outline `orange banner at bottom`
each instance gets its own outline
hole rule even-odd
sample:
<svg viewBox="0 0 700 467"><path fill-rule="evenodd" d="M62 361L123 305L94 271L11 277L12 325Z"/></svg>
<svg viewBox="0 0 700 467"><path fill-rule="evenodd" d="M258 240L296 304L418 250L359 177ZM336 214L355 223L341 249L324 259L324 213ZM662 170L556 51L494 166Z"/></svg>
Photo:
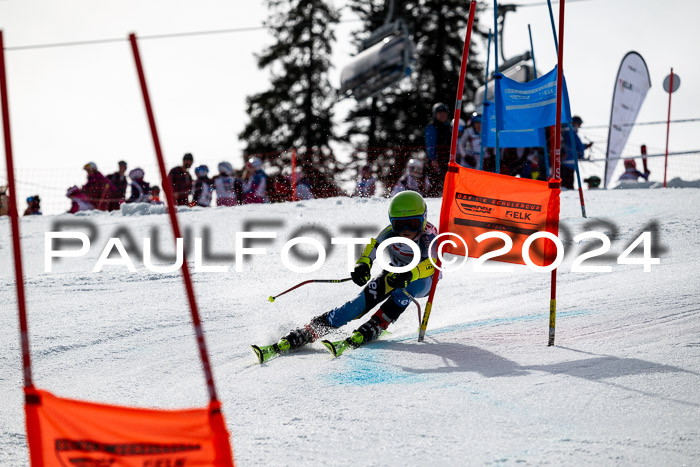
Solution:
<svg viewBox="0 0 700 467"><path fill-rule="evenodd" d="M454 164L450 164L445 180L440 222L440 233L450 232L459 235L466 243L468 250L468 256L477 258L488 252L503 246L503 240L493 239L477 243L476 236L495 231L504 233L514 242L509 252L493 258L493 260L526 265L522 255L522 249L528 237L539 232L548 232L557 237L560 206L560 188L551 186L548 182L520 178L464 168ZM551 240L539 239L534 241L528 251L534 264L541 266L547 266L553 262L556 256L556 247ZM457 241L457 247L447 245L444 252L465 256L464 247Z"/></svg>
<svg viewBox="0 0 700 467"><path fill-rule="evenodd" d="M233 467L232 452L224 419L218 402L212 403L206 409L164 410L121 407L61 398L46 391L33 388L25 388L26 403L25 407L31 464L35 467L42 466L110 467L115 466L161 467L190 466L210 466Z"/></svg>

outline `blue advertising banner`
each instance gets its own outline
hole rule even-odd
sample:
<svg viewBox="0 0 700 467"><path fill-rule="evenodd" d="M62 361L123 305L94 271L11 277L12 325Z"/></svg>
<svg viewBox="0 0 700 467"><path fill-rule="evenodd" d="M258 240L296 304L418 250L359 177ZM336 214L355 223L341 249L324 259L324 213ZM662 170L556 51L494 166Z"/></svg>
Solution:
<svg viewBox="0 0 700 467"><path fill-rule="evenodd" d="M552 71L535 80L525 83L521 83L508 78L500 74L496 76L496 95L495 93L497 125L499 132L503 130L526 130L545 127L554 125L556 120L556 90L557 66ZM561 123L571 122L571 115L567 89L565 79L563 85L563 93Z"/></svg>
<svg viewBox="0 0 700 467"><path fill-rule="evenodd" d="M546 143L545 132L544 128L538 128L534 129L499 131L499 148L515 148L544 147ZM496 124L495 107L494 103L490 101L486 101L484 105L481 130L482 146L486 148L496 148Z"/></svg>

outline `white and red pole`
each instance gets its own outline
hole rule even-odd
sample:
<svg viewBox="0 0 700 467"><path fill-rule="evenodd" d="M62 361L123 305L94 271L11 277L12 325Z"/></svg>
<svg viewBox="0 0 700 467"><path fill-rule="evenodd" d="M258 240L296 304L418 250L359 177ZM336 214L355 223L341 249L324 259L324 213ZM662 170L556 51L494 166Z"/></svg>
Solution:
<svg viewBox="0 0 700 467"><path fill-rule="evenodd" d="M561 0L559 7L559 37L558 52L556 110L555 135L553 161L553 178L548 182L551 189L559 189L561 184L561 171L560 167L561 155L561 118L563 94L563 62L564 40L564 22L565 0ZM549 324L549 331L548 346L554 345L555 335L556 311L556 291L557 269L553 269L551 275L550 317Z"/></svg>
<svg viewBox="0 0 700 467"><path fill-rule="evenodd" d="M669 87L669 97L668 112L667 121L666 144L665 154L664 173L664 178L663 187L666 188L667 186L667 175L668 157L668 153L670 126L671 105L672 93L673 93L674 77L673 68L671 68Z"/></svg>
<svg viewBox="0 0 700 467"><path fill-rule="evenodd" d="M166 207L169 215L175 241L182 237L176 214L173 188L169 182L156 126L154 114L151 103L137 41L135 34L130 34L129 38L141 89L162 181L162 188L166 196L167 203ZM193 326L195 330L196 338L211 404L218 402L218 398L211 365L195 294L192 280L186 255L183 255L183 264L181 268L191 314Z"/></svg>
<svg viewBox="0 0 700 467"><path fill-rule="evenodd" d="M9 115L9 109L4 51L3 31L0 29L0 98L2 109L2 115L7 173L9 192L8 200L12 236L15 274L15 279L19 320L24 379L24 387L29 388L33 387L28 328L25 287L23 276L23 269L20 239L19 218L17 207L17 192L15 184Z"/></svg>

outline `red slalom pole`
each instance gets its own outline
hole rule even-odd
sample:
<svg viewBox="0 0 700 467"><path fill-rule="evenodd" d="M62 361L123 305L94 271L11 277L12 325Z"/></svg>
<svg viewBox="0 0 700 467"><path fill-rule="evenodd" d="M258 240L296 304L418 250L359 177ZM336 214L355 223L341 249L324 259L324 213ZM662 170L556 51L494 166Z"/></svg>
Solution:
<svg viewBox="0 0 700 467"><path fill-rule="evenodd" d="M453 124L450 154L450 164L455 163L456 153L456 148L459 130L458 125L461 112L464 82L465 78L469 52L469 48L476 7L476 1L472 0L470 3L468 23L462 57L460 72ZM424 339L438 281L439 281L441 261L438 258L435 264L436 268L432 276L431 288L421 323L419 329L418 341L422 342ZM445 206L445 196L444 183L442 201L443 213ZM444 232L446 229L442 224L442 213L441 215L440 232ZM446 173L445 180L447 181L449 177L449 166L447 175ZM440 242L438 242L438 251L440 251Z"/></svg>
<svg viewBox="0 0 700 467"><path fill-rule="evenodd" d="M565 0L561 0L559 8L559 40L558 51L556 112L555 133L553 161L553 178L549 182L550 189L558 189L561 185L561 171L560 167L561 157L561 118L563 94L563 69L564 35L564 22ZM556 293L557 269L553 269L551 275L551 285L550 308L549 329L548 346L553 346L555 339L556 311Z"/></svg>
<svg viewBox="0 0 700 467"><path fill-rule="evenodd" d="M640 151L641 150L643 166L645 173L645 174L650 173L648 169L648 164L646 154L647 156L647 149L646 145L641 145Z"/></svg>
<svg viewBox="0 0 700 467"><path fill-rule="evenodd" d="M673 90L674 78L673 68L671 68L669 87L669 95L668 114L667 121L666 144L665 154L664 173L664 178L663 187L666 188L667 186L667 174L669 137L670 128L671 103Z"/></svg>
<svg viewBox="0 0 700 467"><path fill-rule="evenodd" d="M182 237L176 214L173 190L168 179L163 156L158 136L154 117L138 47L136 36L132 33L129 37L145 105L147 113L155 150L162 179L162 185L166 195L167 207L174 235L174 241ZM218 402L214 379L197 305L192 281L186 257L183 252L183 264L181 269L187 294L201 360L205 374L206 382L211 402Z"/></svg>
<svg viewBox="0 0 700 467"><path fill-rule="evenodd" d="M7 173L9 191L8 202L12 236L18 308L24 380L24 387L29 388L33 387L26 304L26 299L24 283L19 224L19 217L17 207L17 193L15 184L13 158L10 129L8 96L5 64L3 31L0 29L0 98L1 102Z"/></svg>

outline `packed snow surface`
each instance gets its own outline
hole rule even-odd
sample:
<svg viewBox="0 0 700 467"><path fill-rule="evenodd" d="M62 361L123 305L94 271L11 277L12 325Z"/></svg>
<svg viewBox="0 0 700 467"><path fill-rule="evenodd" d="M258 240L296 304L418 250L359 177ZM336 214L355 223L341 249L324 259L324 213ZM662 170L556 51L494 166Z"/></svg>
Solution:
<svg viewBox="0 0 700 467"><path fill-rule="evenodd" d="M355 296L360 290L352 283L306 285L270 303L267 298L309 278L347 277L348 247L336 245L322 268L311 274L291 273L279 259L283 244L292 236L351 237L350 228L367 227L366 237L386 226L388 200L332 199L273 205L185 210L178 217L189 237L202 237L209 251L203 265L227 268L228 272L194 272L193 277L216 381L238 465L484 465L520 463L562 465L697 465L700 451L700 189L586 191L587 220L582 218L576 191L562 193L562 233L566 256L558 272L556 346L548 347L550 276L517 265L513 273L473 272L473 258L458 272L446 273L439 285L425 343L417 343L417 310L412 304L381 340L334 359L320 343L258 366L249 344L269 344L297 326ZM35 385L61 396L129 406L175 408L206 406L207 396L180 272L150 273L140 259L145 236L164 253L174 253L168 217L162 210L134 209L123 212L22 218L21 226ZM28 463L23 410L22 373L9 221L2 217L0 304L0 395L0 466L22 466ZM57 229L83 231L93 236L90 250L84 257L53 260L52 272L44 272L44 233ZM571 241L571 237L595 229L611 237L611 249L604 257L585 261L583 265L611 265L612 273L572 273L571 264L582 251L600 247L600 240ZM644 273L642 265L617 264L616 259L645 229L653 232L653 253L661 262ZM235 271L236 231L273 231L278 238L250 244L268 251L242 263L242 272ZM120 265L106 265L101 272L92 272L109 237L121 237L137 272ZM440 207L438 199L428 201L431 222L437 223ZM369 316L343 327L336 336L345 337Z"/></svg>

